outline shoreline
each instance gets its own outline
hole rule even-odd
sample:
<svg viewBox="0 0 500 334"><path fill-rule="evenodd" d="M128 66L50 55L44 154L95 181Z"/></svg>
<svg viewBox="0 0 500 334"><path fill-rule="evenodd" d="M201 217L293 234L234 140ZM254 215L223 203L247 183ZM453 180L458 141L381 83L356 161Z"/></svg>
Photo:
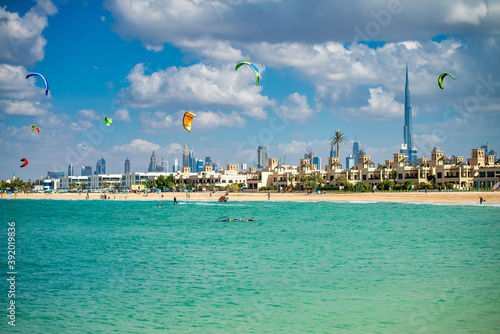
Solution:
<svg viewBox="0 0 500 334"><path fill-rule="evenodd" d="M250 201L269 201L279 202L283 201L292 202L357 202L368 203L385 202L404 203L427 204L460 204L479 205L479 198L482 197L485 201L482 205L489 206L500 206L500 192L431 192L427 193L423 192L377 192L373 193L333 193L321 194L289 193L270 193L270 201L267 193L229 193L228 197L229 202ZM155 194L149 193L148 195L131 193L127 194L107 194L108 200L143 201L162 201L167 202L172 201L175 196L179 202L192 202L201 201L217 203L219 197L225 194L224 192L218 192L210 196L209 192L196 193L190 193L190 198L186 198L186 193L171 193ZM0 199L24 199L41 200L45 199L54 200L86 200L87 193L42 194L34 193L21 194L2 194ZM89 200L101 200L101 193L89 193Z"/></svg>

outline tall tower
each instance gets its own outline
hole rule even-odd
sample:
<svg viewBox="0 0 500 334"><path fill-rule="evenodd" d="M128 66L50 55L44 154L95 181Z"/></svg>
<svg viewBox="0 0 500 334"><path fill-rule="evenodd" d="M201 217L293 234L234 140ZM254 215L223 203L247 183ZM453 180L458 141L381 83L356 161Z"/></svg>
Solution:
<svg viewBox="0 0 500 334"><path fill-rule="evenodd" d="M267 162L267 147L265 146L258 146L257 155L257 168L263 168L265 163Z"/></svg>
<svg viewBox="0 0 500 334"><path fill-rule="evenodd" d="M155 155L155 152L153 151L150 161L149 168L148 167L148 172L155 172L157 169L157 159Z"/></svg>
<svg viewBox="0 0 500 334"><path fill-rule="evenodd" d="M412 108L410 104L410 95L408 75L408 67L406 64L406 73L405 96L405 114L404 137L404 144L403 144L400 152L405 154L410 162L414 164L418 164L418 153L417 149L413 146L412 121Z"/></svg>
<svg viewBox="0 0 500 334"><path fill-rule="evenodd" d="M193 149L192 147L189 153L189 162L188 166L190 167L190 171L193 173L196 173L196 163L195 154Z"/></svg>
<svg viewBox="0 0 500 334"><path fill-rule="evenodd" d="M329 157L336 157L336 152L333 144L331 144L330 154Z"/></svg>
<svg viewBox="0 0 500 334"><path fill-rule="evenodd" d="M183 151L183 163L182 167L189 167L189 150L186 144Z"/></svg>
<svg viewBox="0 0 500 334"><path fill-rule="evenodd" d="M106 174L105 167L105 160L103 158L99 158L96 164L96 169L95 174L98 175L102 174Z"/></svg>
<svg viewBox="0 0 500 334"><path fill-rule="evenodd" d="M124 164L124 172L125 174L129 174L130 172L130 162L128 158L127 158Z"/></svg>
<svg viewBox="0 0 500 334"><path fill-rule="evenodd" d="M359 146L359 142L357 142L357 138L355 136L355 140L353 144L353 155L352 153L354 160L354 164L356 164L360 162L360 157L359 159L360 154L359 153L360 151Z"/></svg>

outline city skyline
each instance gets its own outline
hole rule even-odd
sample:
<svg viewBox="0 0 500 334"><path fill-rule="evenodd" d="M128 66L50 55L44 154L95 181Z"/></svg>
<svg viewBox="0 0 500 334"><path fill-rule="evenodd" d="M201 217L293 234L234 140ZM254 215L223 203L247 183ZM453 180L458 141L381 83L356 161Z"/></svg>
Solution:
<svg viewBox="0 0 500 334"><path fill-rule="evenodd" d="M22 1L6 0L0 8L0 102L0 179L36 179L42 171L68 171L68 165L96 167L97 158L106 160L106 173L121 173L124 169L124 159L129 158L135 170L142 170L142 161L148 161L153 150L161 162L170 161L171 171L177 158L181 163L184 144L193 149L200 159L208 156L221 164L257 164L256 147L265 146L269 157L286 157L287 163L298 162L308 147L325 162L331 154L330 138L338 128L348 141L340 146L339 161L345 163L356 138L374 163L382 163L402 148L405 111L405 70L408 63L408 78L411 83L412 141L422 157L438 146L450 155L467 156L471 149L487 145L496 152L500 149L500 63L500 11L495 2L486 0L462 2L394 1L387 3L362 0L355 4L347 2L317 1L306 7L297 1L200 1L196 6L186 0L148 1L129 0L128 6L117 0L94 1ZM262 76L257 86L252 69L243 67L235 72L235 64L247 60L256 65ZM183 128L181 119L187 110L195 114L190 133ZM51 86L47 96L41 79L25 75L34 72L43 74ZM443 72L452 73L456 80L446 77L443 90L438 87L437 78ZM28 167L19 168L21 158L29 160ZM104 117L112 117L112 124L105 126ZM31 125L36 125L40 131L31 131ZM184 8L179 13L171 8Z"/></svg>

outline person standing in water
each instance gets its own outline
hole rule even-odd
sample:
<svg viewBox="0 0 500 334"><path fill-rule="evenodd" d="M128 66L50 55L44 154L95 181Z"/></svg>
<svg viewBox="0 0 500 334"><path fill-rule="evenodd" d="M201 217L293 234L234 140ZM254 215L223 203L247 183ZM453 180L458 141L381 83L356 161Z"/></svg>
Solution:
<svg viewBox="0 0 500 334"><path fill-rule="evenodd" d="M480 198L479 202L480 200L480 204L481 206L484 201L485 201L481 196Z"/></svg>
<svg viewBox="0 0 500 334"><path fill-rule="evenodd" d="M177 201L176 197L174 197L174 203L172 204L177 205L178 204Z"/></svg>

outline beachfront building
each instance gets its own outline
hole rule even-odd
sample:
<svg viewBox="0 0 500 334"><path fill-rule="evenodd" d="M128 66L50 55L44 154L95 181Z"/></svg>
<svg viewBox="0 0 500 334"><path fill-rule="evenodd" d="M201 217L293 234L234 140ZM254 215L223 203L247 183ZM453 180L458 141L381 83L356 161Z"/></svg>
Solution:
<svg viewBox="0 0 500 334"><path fill-rule="evenodd" d="M82 182L83 184L84 182L87 186L86 188L90 187L89 186L88 176L68 176L60 179L59 185L60 189L69 190L71 189L71 184L75 183L76 185L75 191L76 190L81 189Z"/></svg>
<svg viewBox="0 0 500 334"><path fill-rule="evenodd" d="M344 184L346 180L345 175L345 170L342 169L342 165L339 162L339 157L331 157L328 159L328 163L325 167L325 180L327 186L339 186ZM351 161L354 161L353 157Z"/></svg>
<svg viewBox="0 0 500 334"><path fill-rule="evenodd" d="M150 172L144 173L136 172L132 173L124 174L120 175L120 190L128 190L132 189L132 185L137 185L143 183L141 182L146 182L151 183L156 181L159 176L163 175L166 178L173 173Z"/></svg>
<svg viewBox="0 0 500 334"><path fill-rule="evenodd" d="M34 181L34 188L40 191L54 191L59 189L60 187L60 179L50 178L42 178Z"/></svg>
<svg viewBox="0 0 500 334"><path fill-rule="evenodd" d="M115 187L115 183L116 184L120 185L122 174L95 174L88 177L88 181L90 185L90 189L95 190L103 189L108 190L115 190L113 189L119 190Z"/></svg>

